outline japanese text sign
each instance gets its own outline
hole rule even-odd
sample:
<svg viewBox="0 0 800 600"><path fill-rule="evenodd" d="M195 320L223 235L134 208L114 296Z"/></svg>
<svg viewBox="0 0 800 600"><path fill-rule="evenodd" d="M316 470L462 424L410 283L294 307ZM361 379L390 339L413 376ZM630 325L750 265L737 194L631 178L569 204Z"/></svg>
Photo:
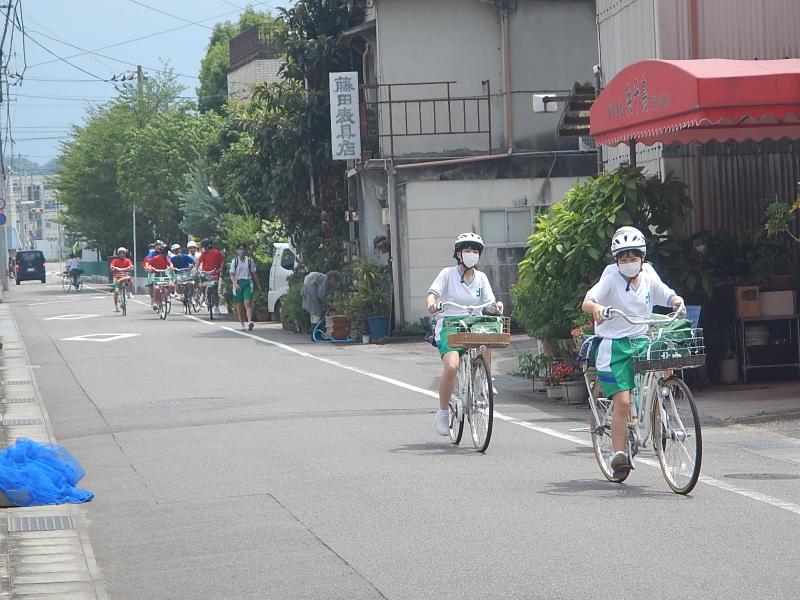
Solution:
<svg viewBox="0 0 800 600"><path fill-rule="evenodd" d="M332 160L354 160L361 157L361 143L358 78L357 72L333 72L329 74L332 148Z"/></svg>

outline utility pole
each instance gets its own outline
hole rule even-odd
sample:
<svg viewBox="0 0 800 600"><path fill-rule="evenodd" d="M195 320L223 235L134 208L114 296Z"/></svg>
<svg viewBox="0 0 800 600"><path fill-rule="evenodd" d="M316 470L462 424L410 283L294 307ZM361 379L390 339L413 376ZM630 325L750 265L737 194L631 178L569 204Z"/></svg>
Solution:
<svg viewBox="0 0 800 600"><path fill-rule="evenodd" d="M8 282L8 258L7 235L8 228L7 217L4 212L8 200L6 197L6 179L5 166L2 154L2 150L0 147L0 204L3 204L0 208L3 213L0 217L0 244L0 286L3 291L8 291L9 287ZM4 64L4 55L2 47L0 47L0 65ZM10 4L6 16L6 23L8 23L10 8ZM6 99L0 96L0 105ZM2 79L0 79L0 88L2 85ZM2 133L0 130L0 139L2 139Z"/></svg>
<svg viewBox="0 0 800 600"><path fill-rule="evenodd" d="M133 230L132 234L133 266L133 289L134 293L138 293L136 286L136 271L138 264L137 242L136 219L136 203L134 199L132 206L132 224ZM143 86L144 76L142 66L138 64L137 69L137 89L139 97L136 102L141 103L141 95L143 92Z"/></svg>

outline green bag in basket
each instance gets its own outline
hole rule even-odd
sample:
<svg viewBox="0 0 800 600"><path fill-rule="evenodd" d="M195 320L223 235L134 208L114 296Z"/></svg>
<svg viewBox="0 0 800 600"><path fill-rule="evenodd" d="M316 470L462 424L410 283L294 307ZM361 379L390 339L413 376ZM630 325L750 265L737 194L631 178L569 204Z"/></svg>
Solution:
<svg viewBox="0 0 800 600"><path fill-rule="evenodd" d="M675 358L683 358L691 355L691 349L695 335L691 321L684 319L680 319L658 328L655 332L655 336L643 350L643 355L639 358L643 360L661 360ZM657 314L652 316L657 319Z"/></svg>

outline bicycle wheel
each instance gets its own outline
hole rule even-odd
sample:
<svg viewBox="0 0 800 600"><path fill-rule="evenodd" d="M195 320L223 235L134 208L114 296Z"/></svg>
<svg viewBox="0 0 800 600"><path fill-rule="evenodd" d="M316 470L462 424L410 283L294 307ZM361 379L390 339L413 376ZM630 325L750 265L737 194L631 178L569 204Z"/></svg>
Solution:
<svg viewBox="0 0 800 600"><path fill-rule="evenodd" d="M450 398L449 433L451 442L456 445L460 443L463 434L464 424L464 404L466 396L467 387L467 383L463 370L460 365L454 384L453 393Z"/></svg>
<svg viewBox="0 0 800 600"><path fill-rule="evenodd" d="M62 287L63 291L67 293L70 291L71 285L71 280L67 277L62 277Z"/></svg>
<svg viewBox="0 0 800 600"><path fill-rule="evenodd" d="M82 290L83 284L82 279L78 278L74 285L74 286L77 292L79 292Z"/></svg>
<svg viewBox="0 0 800 600"><path fill-rule="evenodd" d="M491 439L493 423L493 393L490 370L483 357L479 356L473 361L472 380L472 388L469 400L470 404L469 418L474 448L479 452L485 452L489 445Z"/></svg>
<svg viewBox="0 0 800 600"><path fill-rule="evenodd" d="M126 316L127 312L127 295L126 288L123 284L120 289L119 298L121 309L122 316Z"/></svg>
<svg viewBox="0 0 800 600"><path fill-rule="evenodd" d="M679 378L671 376L660 387L656 406L653 412L653 436L654 444L663 475L670 488L676 493L685 495L692 491L698 481L702 458L702 444L701 427L697 410L692 394L687 385Z"/></svg>
<svg viewBox="0 0 800 600"><path fill-rule="evenodd" d="M184 310L186 315L191 315L192 309L192 299L187 286L184 284L183 289L182 302L184 306Z"/></svg>
<svg viewBox="0 0 800 600"><path fill-rule="evenodd" d="M620 483L626 479L628 473L621 477L614 477L611 467L611 460L614 454L611 433L612 411L612 401L604 397L596 397L590 395L590 406L588 415L594 453L596 459L601 471L605 478L614 483Z"/></svg>
<svg viewBox="0 0 800 600"><path fill-rule="evenodd" d="M214 316L213 309L215 305L216 297L216 288L212 286L207 288L208 292L207 303L209 313L209 317L213 322Z"/></svg>

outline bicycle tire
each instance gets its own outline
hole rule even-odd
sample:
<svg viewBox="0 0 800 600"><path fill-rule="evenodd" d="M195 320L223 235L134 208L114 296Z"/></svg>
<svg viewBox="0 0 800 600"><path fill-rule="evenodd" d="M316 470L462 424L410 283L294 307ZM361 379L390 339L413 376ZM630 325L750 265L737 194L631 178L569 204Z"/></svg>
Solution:
<svg viewBox="0 0 800 600"><path fill-rule="evenodd" d="M65 293L69 292L71 288L71 282L69 278L67 277L62 277L62 288Z"/></svg>
<svg viewBox="0 0 800 600"><path fill-rule="evenodd" d="M695 486L699 478L702 460L702 438L700 421L693 395L684 381L673 375L665 380L659 388L657 404L653 411L653 442L664 479L673 492L683 495L690 493ZM688 451L687 441L695 448L693 457ZM682 398L685 402L676 401L676 397ZM665 388L668 392L665 396L661 393ZM691 424L686 423L691 417ZM665 398L669 403L664 403Z"/></svg>
<svg viewBox="0 0 800 600"><path fill-rule="evenodd" d="M207 305L209 312L209 316L210 320L214 321L214 314L213 310L216 303L216 287L207 287L208 292Z"/></svg>
<svg viewBox="0 0 800 600"><path fill-rule="evenodd" d="M449 432L450 440L454 445L458 445L462 438L464 426L464 411L465 405L464 400L466 383L463 379L461 366L460 365L454 384L453 393L450 399ZM461 397L461 407L459 412L457 399Z"/></svg>
<svg viewBox="0 0 800 600"><path fill-rule="evenodd" d="M494 402L490 368L481 355L473 360L471 393L469 399L470 407L468 412L473 443L475 450L482 453L486 451L491 440L493 425L493 414Z"/></svg>
<svg viewBox="0 0 800 600"><path fill-rule="evenodd" d="M80 292L82 290L83 286L83 284L82 279L78 279L76 283L74 286L76 290L76 292Z"/></svg>
<svg viewBox="0 0 800 600"><path fill-rule="evenodd" d="M124 284L120 289L120 301L122 316L127 316L127 293Z"/></svg>
<svg viewBox="0 0 800 600"><path fill-rule="evenodd" d="M614 477L610 464L614 453L611 435L611 425L612 401L607 398L595 398L593 394L590 398L590 406L588 412L588 418L592 441L593 452L601 472L608 481L615 483L621 483L627 478L629 471L622 477ZM597 421L593 407L597 411L598 415L602 415L603 423L602 428Z"/></svg>

